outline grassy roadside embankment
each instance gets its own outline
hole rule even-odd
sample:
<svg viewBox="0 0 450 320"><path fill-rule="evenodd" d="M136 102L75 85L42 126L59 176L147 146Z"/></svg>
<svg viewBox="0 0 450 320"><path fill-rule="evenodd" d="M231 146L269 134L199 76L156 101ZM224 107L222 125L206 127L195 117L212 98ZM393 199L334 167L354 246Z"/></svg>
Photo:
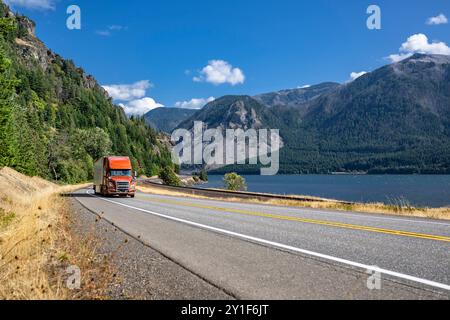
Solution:
<svg viewBox="0 0 450 320"><path fill-rule="evenodd" d="M182 191L166 190L154 187L148 184L144 186L138 186L138 190L145 193L160 195L187 197L202 199L221 200L229 202L259 204L265 204L279 206L284 206L304 208L335 210L349 212L356 212L391 215L413 217L417 217L435 219L450 220L450 208L420 208L414 207L400 201L396 204L389 205L381 203L356 203L348 204L333 200L315 198L315 197L304 197L312 200L308 201L275 199L269 199L265 200L253 199L227 198L226 200L219 198L209 197L184 193Z"/></svg>
<svg viewBox="0 0 450 320"><path fill-rule="evenodd" d="M88 185L66 186L60 186L36 177L31 178L21 174L9 168L2 168L0 174L0 299L88 299L103 298L103 291L107 284L102 281L108 273L107 259L102 259L96 252L95 239L82 238L72 232L70 228L71 223L70 219L68 201L61 194L79 189ZM70 275L66 271L68 267L73 265L79 267L81 271L82 290L68 290L66 283Z"/></svg>

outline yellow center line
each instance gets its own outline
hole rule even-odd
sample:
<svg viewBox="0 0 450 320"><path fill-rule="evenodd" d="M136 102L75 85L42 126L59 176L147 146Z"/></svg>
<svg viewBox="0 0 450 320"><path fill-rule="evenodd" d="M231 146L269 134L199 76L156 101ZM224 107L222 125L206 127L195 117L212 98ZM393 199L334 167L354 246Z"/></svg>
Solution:
<svg viewBox="0 0 450 320"><path fill-rule="evenodd" d="M208 205L204 205L157 198L152 198L150 199L138 196L138 199L153 202L176 205L187 207L197 208L228 213L233 213L254 216L289 221L299 222L318 225L364 231L387 234L408 237L425 239L446 242L450 242L450 237L425 234L411 232L398 230L394 230L381 228L358 225L349 224L337 222L312 219L266 213L244 210L220 207Z"/></svg>

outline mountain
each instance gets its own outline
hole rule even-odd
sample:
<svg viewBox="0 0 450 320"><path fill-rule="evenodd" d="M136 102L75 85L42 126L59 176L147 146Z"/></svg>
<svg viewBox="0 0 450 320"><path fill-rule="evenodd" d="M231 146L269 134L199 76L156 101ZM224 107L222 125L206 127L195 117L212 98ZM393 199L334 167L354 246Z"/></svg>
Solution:
<svg viewBox="0 0 450 320"><path fill-rule="evenodd" d="M192 129L195 121L202 121L210 128L215 128L219 127L223 128L240 129L244 130L276 127L281 125L278 119L271 109L262 104L255 99L249 96L224 96L209 103L202 109L197 112L178 126L179 128Z"/></svg>
<svg viewBox="0 0 450 320"><path fill-rule="evenodd" d="M194 121L204 121L210 129L217 126L233 128L266 128L279 129L284 145L281 154L281 173L321 173L358 171L372 173L450 173L450 57L439 55L423 55L417 54L403 61L383 67L359 78L352 82L341 85L330 83L308 88L312 90L297 89L262 95L253 98L246 96L227 96L216 100L179 125L184 128L191 128ZM240 167L230 169L253 172L254 168Z"/></svg>
<svg viewBox="0 0 450 320"><path fill-rule="evenodd" d="M158 108L151 111L144 115L145 121L154 129L162 132L171 133L180 123L188 118L197 112L199 110L180 108Z"/></svg>
<svg viewBox="0 0 450 320"><path fill-rule="evenodd" d="M340 84L331 82L328 82L317 85L300 88L284 90L277 92L268 93L255 96L254 98L261 103L267 106L272 107L296 107L302 104L313 100L324 94L328 93L338 88Z"/></svg>
<svg viewBox="0 0 450 320"><path fill-rule="evenodd" d="M258 109L262 110L261 106L272 107L291 107L298 106L303 103L316 99L321 95L329 92L339 87L339 84L330 82L308 87L285 90L263 94L252 97L254 106L258 102ZM221 116L220 111L216 110L213 112L174 108L159 108L149 112L145 116L146 121L151 127L163 132L170 133L178 126L190 118L197 119L194 113L199 112L199 119L202 118L206 119L214 114ZM225 106L234 99L242 99L245 97L232 96L221 98L219 102L215 104L210 104L210 106ZM246 101L241 101L244 105ZM182 125L186 128L186 123ZM243 100L250 98L248 96Z"/></svg>
<svg viewBox="0 0 450 320"><path fill-rule="evenodd" d="M356 170L377 173L450 173L450 56L424 55L417 54L403 61L383 67L314 100L303 106L301 113L283 117L291 130L284 133L286 142L292 149L284 160L293 168L301 168L311 172L324 171L351 171ZM281 108L276 112L281 113L293 111Z"/></svg>
<svg viewBox="0 0 450 320"><path fill-rule="evenodd" d="M172 165L169 151L156 132L146 125L142 118L128 118L120 107L115 106L106 92L94 79L71 61L64 59L47 48L34 34L35 24L26 17L14 14L0 1L0 167L8 166L28 175L37 175L49 179L72 183L92 179L93 162L105 154L129 155L137 171L151 175L157 173L161 167Z"/></svg>

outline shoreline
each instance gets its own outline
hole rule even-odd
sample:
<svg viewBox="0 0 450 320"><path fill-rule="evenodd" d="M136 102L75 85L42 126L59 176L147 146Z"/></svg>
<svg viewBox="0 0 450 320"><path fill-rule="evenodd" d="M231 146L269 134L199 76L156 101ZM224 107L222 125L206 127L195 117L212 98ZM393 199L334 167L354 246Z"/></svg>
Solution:
<svg viewBox="0 0 450 320"><path fill-rule="evenodd" d="M281 175L269 177L250 175L242 175L247 182L248 190L252 192L282 195L307 195L317 197L344 201L366 203L383 203L387 205L404 205L425 208L435 208L450 207L450 175ZM209 175L209 183L198 187L203 188L212 188L219 189L223 188L222 175Z"/></svg>

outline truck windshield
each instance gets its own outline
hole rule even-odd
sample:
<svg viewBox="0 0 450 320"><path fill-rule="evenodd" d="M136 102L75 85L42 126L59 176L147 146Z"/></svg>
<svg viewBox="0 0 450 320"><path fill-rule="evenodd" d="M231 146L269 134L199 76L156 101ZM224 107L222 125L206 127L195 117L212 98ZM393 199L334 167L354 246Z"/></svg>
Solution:
<svg viewBox="0 0 450 320"><path fill-rule="evenodd" d="M132 175L131 170L111 170L110 172L110 176L112 177L117 176L130 176Z"/></svg>

